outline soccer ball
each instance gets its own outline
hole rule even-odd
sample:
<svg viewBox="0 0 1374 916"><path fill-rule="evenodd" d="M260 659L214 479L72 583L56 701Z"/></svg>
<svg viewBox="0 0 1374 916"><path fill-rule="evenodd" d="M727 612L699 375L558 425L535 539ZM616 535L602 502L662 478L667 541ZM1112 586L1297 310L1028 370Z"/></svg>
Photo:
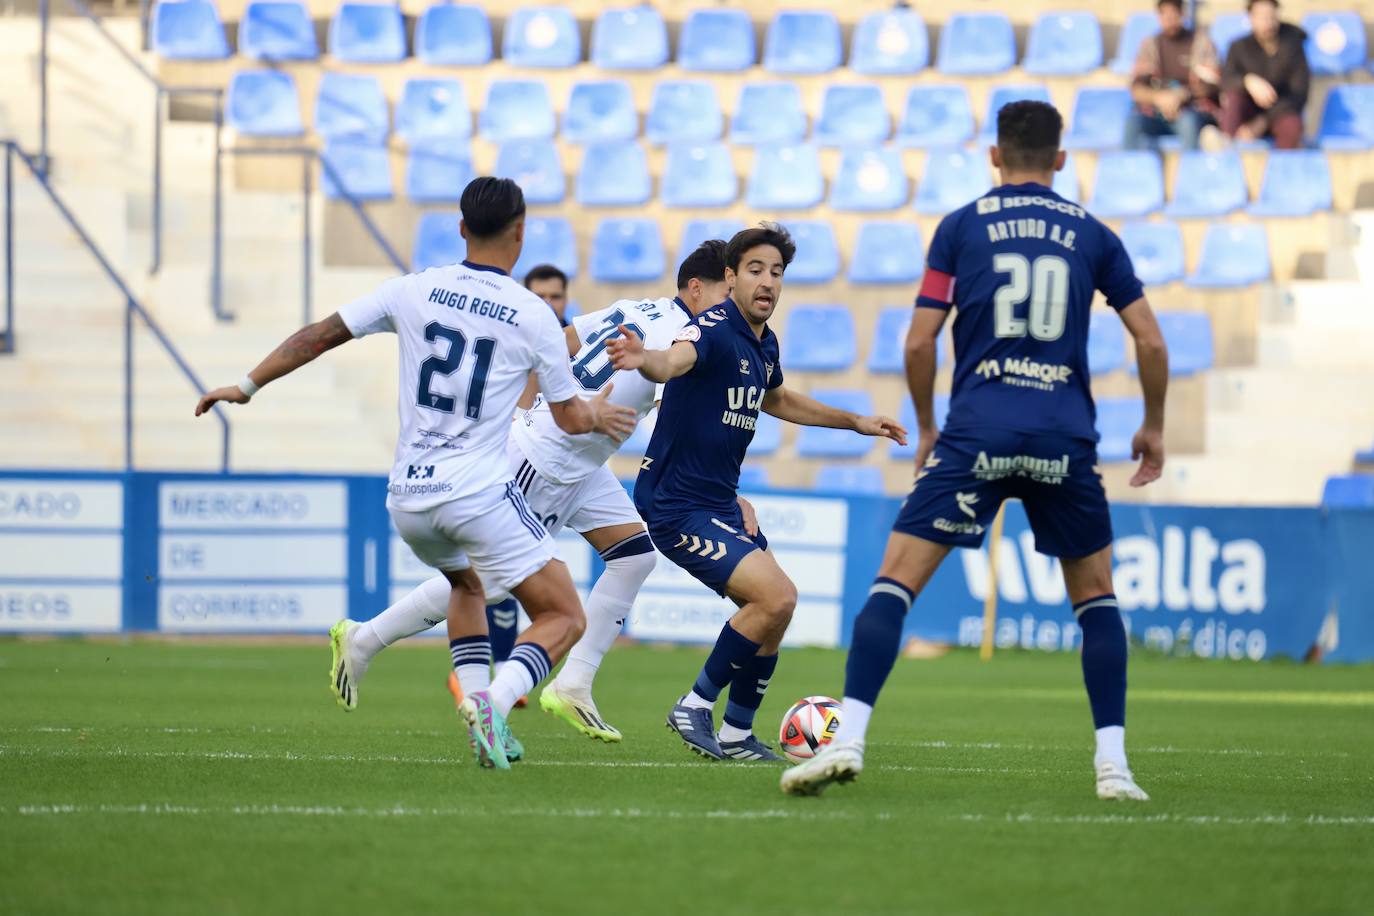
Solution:
<svg viewBox="0 0 1374 916"><path fill-rule="evenodd" d="M840 722L839 716L840 702L832 698L823 696L810 696L798 701L785 713L780 726L780 745L786 757L794 762L801 762L811 758L825 745L831 741L838 730Z"/></svg>

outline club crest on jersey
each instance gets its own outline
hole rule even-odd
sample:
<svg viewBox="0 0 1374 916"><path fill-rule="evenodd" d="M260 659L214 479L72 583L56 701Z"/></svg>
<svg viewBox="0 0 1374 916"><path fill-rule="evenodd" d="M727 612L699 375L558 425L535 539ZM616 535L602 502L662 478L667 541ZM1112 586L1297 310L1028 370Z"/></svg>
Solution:
<svg viewBox="0 0 1374 916"><path fill-rule="evenodd" d="M742 375L748 375L750 371L749 365L749 361L746 359L740 359L740 370Z"/></svg>
<svg viewBox="0 0 1374 916"><path fill-rule="evenodd" d="M1001 200L997 197L986 197L978 199L976 209L978 214L981 215L999 212L1001 208Z"/></svg>
<svg viewBox="0 0 1374 916"><path fill-rule="evenodd" d="M694 342L700 340L701 334L700 328L695 325L687 325L674 337L675 341Z"/></svg>
<svg viewBox="0 0 1374 916"><path fill-rule="evenodd" d="M766 381L771 382L771 377L775 368L774 364L765 361Z"/></svg>

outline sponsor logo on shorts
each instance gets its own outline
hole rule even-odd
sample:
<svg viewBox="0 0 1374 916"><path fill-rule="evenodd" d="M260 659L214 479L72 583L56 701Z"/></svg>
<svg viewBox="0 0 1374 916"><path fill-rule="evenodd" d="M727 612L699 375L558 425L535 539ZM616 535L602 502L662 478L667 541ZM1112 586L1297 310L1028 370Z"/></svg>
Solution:
<svg viewBox="0 0 1374 916"><path fill-rule="evenodd" d="M1056 485L1063 483L1070 471L1069 456L1065 454L1058 458L1044 458L1026 455L1006 456L989 456L985 451L980 451L973 465L972 472L977 479L985 481L1001 480L1010 477L1027 478L1035 482Z"/></svg>
<svg viewBox="0 0 1374 916"><path fill-rule="evenodd" d="M955 496L957 508L962 513L968 517L969 521L936 518L932 526L937 530L952 534L963 534L982 535L985 530L983 526L977 523L977 515L975 507L979 500L979 496L975 493L956 492Z"/></svg>
<svg viewBox="0 0 1374 916"><path fill-rule="evenodd" d="M1064 365L1037 362L1033 360L1007 357L1000 363L994 359L983 359L976 368L975 373L988 380L998 378L1005 384L1033 388L1045 391L1053 391L1056 384L1067 383L1073 372L1071 368Z"/></svg>

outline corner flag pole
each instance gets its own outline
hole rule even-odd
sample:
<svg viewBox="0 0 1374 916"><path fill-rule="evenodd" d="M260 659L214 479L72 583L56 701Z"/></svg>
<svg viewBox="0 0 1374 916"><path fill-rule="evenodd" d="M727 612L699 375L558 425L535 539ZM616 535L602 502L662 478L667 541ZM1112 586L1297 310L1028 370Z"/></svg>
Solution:
<svg viewBox="0 0 1374 916"><path fill-rule="evenodd" d="M985 662L991 660L994 649L994 634L997 615L998 591L998 565L1006 505L1004 501L999 509L991 527L988 555L988 579L983 610L983 629L980 647L980 659Z"/></svg>

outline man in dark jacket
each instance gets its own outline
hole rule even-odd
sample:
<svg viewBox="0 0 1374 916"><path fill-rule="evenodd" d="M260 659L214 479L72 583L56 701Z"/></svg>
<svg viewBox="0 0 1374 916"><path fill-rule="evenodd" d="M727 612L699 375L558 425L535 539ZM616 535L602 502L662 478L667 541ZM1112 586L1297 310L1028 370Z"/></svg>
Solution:
<svg viewBox="0 0 1374 916"><path fill-rule="evenodd" d="M1228 51L1224 68L1221 125L1226 134L1244 142L1272 136L1276 148L1298 149L1303 143L1302 113L1308 98L1310 74L1304 48L1305 32L1297 26L1279 21L1277 0L1249 0L1247 7L1252 33L1235 41Z"/></svg>

